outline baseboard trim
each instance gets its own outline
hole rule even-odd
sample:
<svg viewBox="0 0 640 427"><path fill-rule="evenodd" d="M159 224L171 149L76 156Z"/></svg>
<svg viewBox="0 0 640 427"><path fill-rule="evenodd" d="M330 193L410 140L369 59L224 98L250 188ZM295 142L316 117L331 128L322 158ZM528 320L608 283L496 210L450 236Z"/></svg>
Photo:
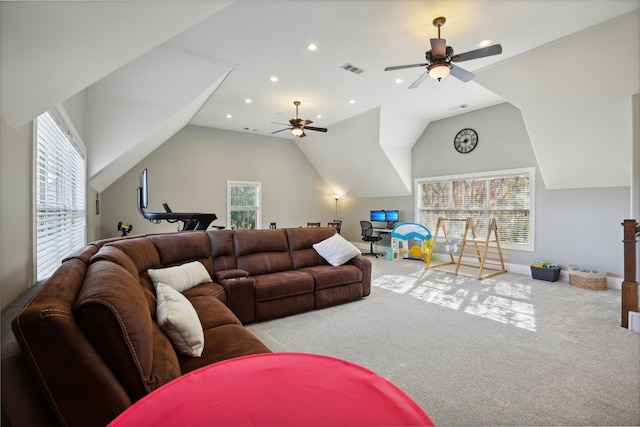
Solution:
<svg viewBox="0 0 640 427"><path fill-rule="evenodd" d="M505 263L505 266L508 272L525 275L531 275L530 265L525 265L509 263ZM610 289L621 290L623 281L622 277L607 275L607 288ZM569 283L569 275L567 269L562 269L560 273L559 281ZM357 242L352 242L353 244L364 252L368 252L369 248L368 244ZM388 246L374 245L374 250L382 254L385 254L387 249L391 249ZM448 257L444 254L434 254L433 259L442 262L447 261Z"/></svg>

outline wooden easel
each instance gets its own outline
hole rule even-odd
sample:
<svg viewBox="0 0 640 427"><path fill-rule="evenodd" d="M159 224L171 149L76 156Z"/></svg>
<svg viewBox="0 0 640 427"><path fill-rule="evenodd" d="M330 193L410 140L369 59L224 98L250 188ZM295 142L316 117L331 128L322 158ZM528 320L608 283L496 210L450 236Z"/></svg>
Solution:
<svg viewBox="0 0 640 427"><path fill-rule="evenodd" d="M490 219L487 233L485 238L478 238L472 218L460 219L451 219L440 217L433 237L435 242L441 229L446 242L449 242L450 238L446 228L446 222L465 222L465 229L462 235L461 244L456 261L452 252L448 253L450 260L436 265L431 265L432 250L428 255L425 269L429 269L470 276L482 280L506 272L498 236L495 218ZM447 265L456 265L455 270L440 268ZM474 270L473 274L460 269Z"/></svg>

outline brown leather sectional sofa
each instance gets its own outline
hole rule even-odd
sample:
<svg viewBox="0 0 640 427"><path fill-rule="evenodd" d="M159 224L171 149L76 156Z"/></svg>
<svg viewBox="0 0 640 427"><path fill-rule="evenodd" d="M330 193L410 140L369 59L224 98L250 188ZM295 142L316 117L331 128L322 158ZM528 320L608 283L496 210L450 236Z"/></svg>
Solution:
<svg viewBox="0 0 640 427"><path fill-rule="evenodd" d="M91 243L63 262L56 272L12 321L13 333L22 353L11 359L3 360L3 422L8 425L55 424L84 427L105 425L134 402L155 389L185 373L209 364L234 357L271 351L241 324L290 315L359 299L370 294L371 262L363 256L357 256L344 265L330 266L311 246L335 234L334 228L299 228L290 229L239 231L198 231L128 237ZM200 260L213 280L182 292L196 310L204 332L204 349L200 358L178 354L156 321L156 294L147 270L180 265Z"/></svg>

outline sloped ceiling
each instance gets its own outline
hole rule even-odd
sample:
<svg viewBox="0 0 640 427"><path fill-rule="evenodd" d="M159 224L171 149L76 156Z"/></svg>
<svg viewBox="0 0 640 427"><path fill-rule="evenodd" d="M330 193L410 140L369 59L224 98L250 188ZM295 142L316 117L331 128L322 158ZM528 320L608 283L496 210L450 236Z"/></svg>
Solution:
<svg viewBox="0 0 640 427"><path fill-rule="evenodd" d="M71 99L85 99L72 109L85 112L78 127L88 151L90 185L100 192L187 123L236 131L269 135L294 115L293 100L302 100L301 115L330 130L327 134L311 133L297 144L332 189L358 197L410 195L411 189L410 149L430 122L507 101L521 108L547 185L551 188L628 185L629 167L608 166L603 180L593 177L596 164L614 165L628 162L630 118L625 99L638 90L638 0L558 0L543 2L536 0L502 1L386 0L300 1L278 0L47 2L0 2L0 116L15 128L23 127L41 113ZM439 82L428 79L417 89L406 89L424 70L417 68L385 73L384 66L423 62L429 38L437 36L431 21L437 16L448 17L442 34L458 53L476 49L480 39L489 38L503 46L503 55L464 62L464 68L477 74L476 80L465 84L451 77ZM614 21L610 30L590 27L630 13L622 28ZM348 61L366 70L358 76L340 68ZM305 49L308 42L316 42L320 48L314 53ZM605 82L600 68L613 75ZM293 138L286 131L272 137ZM612 139L611 150L601 144ZM570 156L577 161L558 160ZM268 81L277 74L278 82Z"/></svg>
<svg viewBox="0 0 640 427"><path fill-rule="evenodd" d="M205 2L153 2L149 1L133 2L120 1L108 2L59 2L1 1L0 8L0 114L13 128L20 128L40 114L78 93L92 84L171 38L231 4L233 0L213 0Z"/></svg>
<svg viewBox="0 0 640 427"><path fill-rule="evenodd" d="M197 111L226 78L234 66L166 45L162 45L152 50L92 85L89 90L89 130L86 144L90 155L88 159L88 173L90 185L100 192L187 124ZM178 78L181 84L175 84Z"/></svg>

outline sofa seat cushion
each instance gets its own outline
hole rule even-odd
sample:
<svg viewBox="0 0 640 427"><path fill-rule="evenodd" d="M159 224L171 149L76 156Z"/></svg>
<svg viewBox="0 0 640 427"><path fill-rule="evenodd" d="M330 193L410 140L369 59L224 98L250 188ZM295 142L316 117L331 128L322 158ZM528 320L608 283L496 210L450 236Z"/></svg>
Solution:
<svg viewBox="0 0 640 427"><path fill-rule="evenodd" d="M223 286L218 283L214 282L208 282L196 286L190 289L183 292L182 291L183 295L189 299L197 297L214 297L226 304L227 302L227 295L225 290Z"/></svg>
<svg viewBox="0 0 640 427"><path fill-rule="evenodd" d="M310 274L314 278L315 284L315 289L318 290L355 283L360 283L363 277L362 272L359 268L353 265L346 264L334 267L325 265L300 269L299 271Z"/></svg>
<svg viewBox="0 0 640 427"><path fill-rule="evenodd" d="M252 276L255 282L255 301L263 301L288 297L308 293L314 292L314 278L309 274L304 272L293 270L283 272Z"/></svg>
<svg viewBox="0 0 640 427"><path fill-rule="evenodd" d="M203 329L205 330L228 324L241 324L241 323L234 313L222 302L217 298L209 296L196 296L188 298L188 299L198 314Z"/></svg>
<svg viewBox="0 0 640 427"><path fill-rule="evenodd" d="M236 324L229 324L205 330L205 348L200 358L192 358L185 356L179 356L180 366L183 374L216 362L228 359L247 355L272 352L256 336L243 326Z"/></svg>

